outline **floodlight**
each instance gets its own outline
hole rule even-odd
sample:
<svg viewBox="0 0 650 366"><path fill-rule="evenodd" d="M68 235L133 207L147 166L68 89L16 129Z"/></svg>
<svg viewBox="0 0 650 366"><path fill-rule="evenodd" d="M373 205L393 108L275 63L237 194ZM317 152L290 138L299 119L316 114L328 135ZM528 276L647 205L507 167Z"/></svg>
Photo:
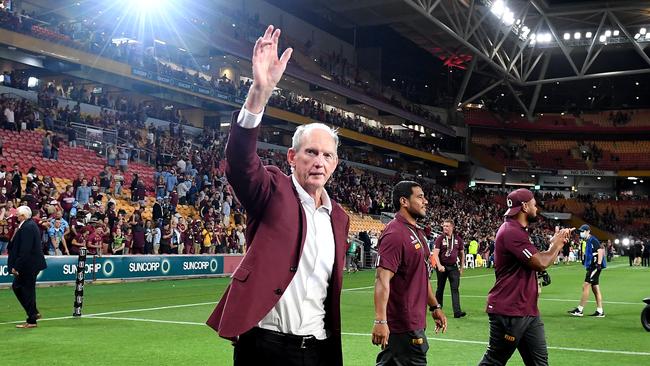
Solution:
<svg viewBox="0 0 650 366"><path fill-rule="evenodd" d="M641 35L640 33L636 33L634 36L634 39L639 39Z"/></svg>
<svg viewBox="0 0 650 366"><path fill-rule="evenodd" d="M503 23L507 26L508 26L512 25L515 21L513 12L507 9L502 18Z"/></svg>
<svg viewBox="0 0 650 366"><path fill-rule="evenodd" d="M619 239L615 239L614 243L618 245L620 242L620 240Z"/></svg>
<svg viewBox="0 0 650 366"><path fill-rule="evenodd" d="M591 33L593 32L586 32L585 37L589 39L591 38L593 34Z"/></svg>
<svg viewBox="0 0 650 366"><path fill-rule="evenodd" d="M581 33L579 32L575 32L574 35L574 39L578 40L581 39Z"/></svg>
<svg viewBox="0 0 650 366"><path fill-rule="evenodd" d="M570 33L564 33L563 35L563 39L566 40L570 40L571 37Z"/></svg>
<svg viewBox="0 0 650 366"><path fill-rule="evenodd" d="M622 240L624 246L627 246L631 243L630 242L629 238L624 238L623 241Z"/></svg>
<svg viewBox="0 0 650 366"><path fill-rule="evenodd" d="M613 32L613 36L617 37L618 35L619 37L620 31L618 30L614 30Z"/></svg>
<svg viewBox="0 0 650 366"><path fill-rule="evenodd" d="M611 37L612 33L612 31L610 30L606 30L605 32L605 36L607 37Z"/></svg>
<svg viewBox="0 0 650 366"><path fill-rule="evenodd" d="M491 12L497 16L500 17L504 14L506 10L506 6L502 0L498 0L493 3L491 8Z"/></svg>
<svg viewBox="0 0 650 366"><path fill-rule="evenodd" d="M606 41L606 37L605 35L601 35L599 38L599 40L601 43L605 43Z"/></svg>
<svg viewBox="0 0 650 366"><path fill-rule="evenodd" d="M152 9L158 6L159 6L159 0L136 0L138 1L133 1L140 12L148 12Z"/></svg>
<svg viewBox="0 0 650 366"><path fill-rule="evenodd" d="M646 28L640 28L639 32L641 35L645 35L647 31Z"/></svg>

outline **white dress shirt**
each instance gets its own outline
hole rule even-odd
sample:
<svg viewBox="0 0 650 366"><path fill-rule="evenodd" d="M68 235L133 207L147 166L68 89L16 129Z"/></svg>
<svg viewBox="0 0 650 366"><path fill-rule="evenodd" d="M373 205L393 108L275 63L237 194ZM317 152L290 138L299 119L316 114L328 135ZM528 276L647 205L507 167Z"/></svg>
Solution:
<svg viewBox="0 0 650 366"><path fill-rule="evenodd" d="M295 274L291 282L275 306L258 324L260 328L297 335L312 335L319 339L327 339L324 320L325 314L325 301L335 259L335 245L331 219L332 204L328 194L324 189L321 199L322 203L321 207L316 207L315 201L298 183L296 179L292 174L292 181L298 193L307 221L307 231L303 251ZM237 122L243 128L254 128L258 126L264 113L255 114L248 112L243 106Z"/></svg>

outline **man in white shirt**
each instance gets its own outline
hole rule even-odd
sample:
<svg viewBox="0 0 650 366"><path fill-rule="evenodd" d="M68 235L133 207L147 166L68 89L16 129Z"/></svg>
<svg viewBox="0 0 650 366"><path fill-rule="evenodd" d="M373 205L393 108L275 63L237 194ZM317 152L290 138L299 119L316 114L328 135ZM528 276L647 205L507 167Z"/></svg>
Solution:
<svg viewBox="0 0 650 366"><path fill-rule="evenodd" d="M242 110L232 125L226 151L226 174L235 194L247 213L246 242L248 246L247 254L233 274L233 280L207 323L223 337L234 342L234 365L276 365L343 366L341 347L340 300L346 241L349 227L349 219L340 205L332 201L324 187L337 165L338 135L326 125L316 123L297 127L287 157L293 173L288 177L277 167L263 165L256 151L256 143L263 111L274 89L281 78L292 52L289 48L278 59L277 50L280 31L269 25L264 35L257 40L253 53L253 69L254 81Z"/></svg>
<svg viewBox="0 0 650 366"><path fill-rule="evenodd" d="M15 123L15 117L13 108L14 108L12 104L8 104L3 112L6 120L6 123L10 126L15 128L16 124Z"/></svg>

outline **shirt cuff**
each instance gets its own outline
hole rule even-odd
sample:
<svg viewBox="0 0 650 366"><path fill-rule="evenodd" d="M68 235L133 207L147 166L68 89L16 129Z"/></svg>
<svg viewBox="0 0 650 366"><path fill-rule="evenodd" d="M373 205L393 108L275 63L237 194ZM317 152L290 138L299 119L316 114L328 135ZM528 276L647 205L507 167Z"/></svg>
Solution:
<svg viewBox="0 0 650 366"><path fill-rule="evenodd" d="M253 113L247 110L243 105L237 119L237 124L241 127L247 129L252 129L258 127L261 122L264 113L264 109L258 114Z"/></svg>

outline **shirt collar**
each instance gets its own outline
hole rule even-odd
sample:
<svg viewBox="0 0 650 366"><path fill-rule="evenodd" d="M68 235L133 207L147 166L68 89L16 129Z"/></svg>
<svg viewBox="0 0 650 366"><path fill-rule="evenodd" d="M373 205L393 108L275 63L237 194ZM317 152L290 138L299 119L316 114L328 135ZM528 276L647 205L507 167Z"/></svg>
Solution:
<svg viewBox="0 0 650 366"><path fill-rule="evenodd" d="M419 229L421 230L422 228L418 225L417 224L414 226L410 223L409 223L405 217L398 212L395 215L395 219L396 219L401 222L412 228Z"/></svg>
<svg viewBox="0 0 650 366"><path fill-rule="evenodd" d="M310 196L298 182L293 173L291 176L293 184L297 192L301 203L306 203L310 204L316 208L314 199ZM332 204L329 196L326 190L324 188L321 197L321 206L317 208L324 207L330 215L332 211Z"/></svg>
<svg viewBox="0 0 650 366"><path fill-rule="evenodd" d="M508 222L514 225L519 228L523 231L528 232L528 228L523 226L523 225L513 217L506 217L506 222Z"/></svg>

